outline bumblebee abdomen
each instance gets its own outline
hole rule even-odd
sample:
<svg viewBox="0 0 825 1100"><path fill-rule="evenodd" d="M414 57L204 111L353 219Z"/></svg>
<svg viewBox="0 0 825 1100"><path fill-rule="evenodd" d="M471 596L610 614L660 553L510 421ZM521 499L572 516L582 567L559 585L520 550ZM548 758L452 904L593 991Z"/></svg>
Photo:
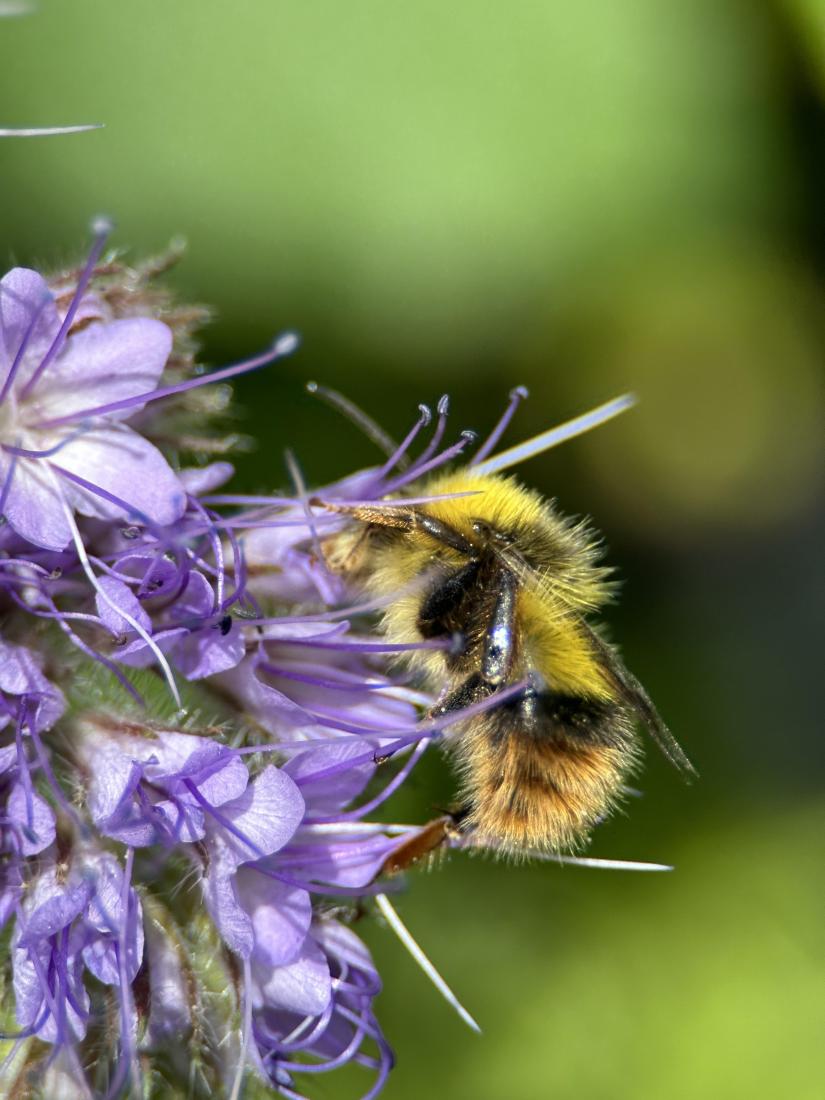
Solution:
<svg viewBox="0 0 825 1100"><path fill-rule="evenodd" d="M627 717L618 705L596 699L547 692L530 692L510 706L505 705L476 720L457 741L456 749L464 779L464 793L471 808L465 826L473 830L478 841L518 853L530 849L561 851L577 847L617 801L623 781L635 762L635 739Z"/></svg>

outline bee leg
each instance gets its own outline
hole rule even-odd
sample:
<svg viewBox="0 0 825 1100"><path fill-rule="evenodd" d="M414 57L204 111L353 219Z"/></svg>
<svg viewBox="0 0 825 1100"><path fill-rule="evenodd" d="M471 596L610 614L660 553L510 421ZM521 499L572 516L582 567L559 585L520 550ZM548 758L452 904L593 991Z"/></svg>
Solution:
<svg viewBox="0 0 825 1100"><path fill-rule="evenodd" d="M501 569L498 574L497 595L493 611L486 629L481 667L481 675L484 683L493 687L498 687L508 679L513 667L516 648L516 633L515 626L517 591L517 577L508 569Z"/></svg>
<svg viewBox="0 0 825 1100"><path fill-rule="evenodd" d="M440 850L453 837L457 835L457 827L452 814L445 814L428 823L397 847L387 858L381 868L381 873L392 875L403 872L416 863Z"/></svg>

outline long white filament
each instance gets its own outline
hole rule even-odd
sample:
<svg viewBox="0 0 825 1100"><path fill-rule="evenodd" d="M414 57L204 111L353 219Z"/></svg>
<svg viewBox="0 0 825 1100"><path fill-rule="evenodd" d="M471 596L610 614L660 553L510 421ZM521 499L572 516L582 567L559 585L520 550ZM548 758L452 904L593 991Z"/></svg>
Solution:
<svg viewBox="0 0 825 1100"><path fill-rule="evenodd" d="M377 906L391 928L411 956L439 992L471 1029L481 1035L481 1027L460 1002L416 941L385 894L376 894Z"/></svg>
<svg viewBox="0 0 825 1100"><path fill-rule="evenodd" d="M637 402L633 394L625 394L606 403L582 415L555 427L518 445L487 459L472 467L472 472L483 475L492 474L517 464L601 425L632 407Z"/></svg>
<svg viewBox="0 0 825 1100"><path fill-rule="evenodd" d="M82 133L103 128L104 123L94 123L92 124L82 124L34 128L0 128L0 137L38 137Z"/></svg>
<svg viewBox="0 0 825 1100"><path fill-rule="evenodd" d="M674 870L673 866L657 863L606 859L602 858L569 856L538 852L529 852L529 857L560 864L611 870L621 870L645 872L668 872Z"/></svg>

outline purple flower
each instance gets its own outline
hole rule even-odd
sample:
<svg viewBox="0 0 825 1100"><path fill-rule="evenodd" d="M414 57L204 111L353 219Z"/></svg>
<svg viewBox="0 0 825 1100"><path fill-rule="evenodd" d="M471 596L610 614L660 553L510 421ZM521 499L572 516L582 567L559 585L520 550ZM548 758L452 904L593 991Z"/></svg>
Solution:
<svg viewBox="0 0 825 1100"><path fill-rule="evenodd" d="M196 680L228 670L238 664L245 654L246 647L240 624L219 606L212 586L202 572L191 568L184 576L167 560L148 553L130 555L117 563L120 576L136 571L143 574L136 591L120 579L109 575L100 578L96 604L101 619L120 643L112 655L122 663L138 667L153 664L156 656L146 639L136 635L129 621L118 612L119 608L137 622L187 679ZM153 620L146 606L153 602L162 605ZM171 589L173 596L165 595Z"/></svg>
<svg viewBox="0 0 825 1100"><path fill-rule="evenodd" d="M105 835L135 848L158 844L168 847L205 840L210 814L232 815L236 800L248 797L249 773L239 754L211 739L169 730L146 731L141 735L127 725L98 716L84 725L77 749L90 772L87 800L90 815L97 828Z"/></svg>
<svg viewBox="0 0 825 1100"><path fill-rule="evenodd" d="M381 982L367 948L352 931L334 919L326 918L313 921L298 959L274 972L264 999L253 1011L252 1031L257 1063L268 1080L290 1098L300 1096L293 1089L294 1074L326 1073L352 1061L375 1071L376 1079L362 1100L369 1100L378 1095L393 1064L392 1052L373 1013L372 1001L381 989Z"/></svg>
<svg viewBox="0 0 825 1100"><path fill-rule="evenodd" d="M65 702L62 692L44 676L41 670L42 659L31 650L25 647L5 642L0 638L0 731L10 725L21 728L23 732L38 734L51 728L65 711Z"/></svg>
<svg viewBox="0 0 825 1100"><path fill-rule="evenodd" d="M142 407L136 399L155 390L171 349L171 333L165 324L152 318L127 318L71 330L72 309L62 319L46 281L35 271L16 267L0 283L0 511L17 534L37 546L58 551L69 544L74 534L66 511L115 521L142 518L162 526L174 522L185 509L185 494L178 479L156 447L123 422ZM129 400L125 407L107 408Z"/></svg>
<svg viewBox="0 0 825 1100"><path fill-rule="evenodd" d="M136 976L143 954L143 935L140 903L117 860L108 853L87 849L73 861L68 871L52 862L40 869L19 909L12 944L13 974L18 1023L25 1032L57 1045L74 1043L85 1036L89 1020L90 1000L84 979L86 970L104 984L121 988L121 1005L131 1004L126 988Z"/></svg>

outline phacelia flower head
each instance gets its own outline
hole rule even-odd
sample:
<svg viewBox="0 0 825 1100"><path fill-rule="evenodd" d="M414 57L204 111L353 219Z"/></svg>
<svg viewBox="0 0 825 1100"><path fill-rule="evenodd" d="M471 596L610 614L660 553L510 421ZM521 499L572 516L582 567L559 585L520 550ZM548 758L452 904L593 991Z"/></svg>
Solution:
<svg viewBox="0 0 825 1100"><path fill-rule="evenodd" d="M463 1018L476 1027L409 933L388 898L411 851L426 852L430 826L373 820L443 731L524 691L521 682L450 712L397 661L412 652L461 653L461 636L394 643L375 631L373 615L404 592L353 594L330 551L353 510L412 506L422 477L466 455L473 433L447 439L447 399L420 413L399 446L337 394L314 389L357 421L386 451L386 461L309 494L295 458L286 457L292 492L256 497L226 491L233 438L218 430L226 393L212 386L289 354L298 341L288 332L260 355L208 374L196 367L193 329L203 310L176 306L154 281L165 260L134 269L104 255L103 226L85 266L51 277L18 267L0 280L0 900L0 926L10 938L8 1019L17 1021L0 1067L0 1088L14 1096L34 1087L47 1095L113 1100L159 1087L176 1097L192 1088L236 1100L249 1073L266 1094L313 1098L319 1076L349 1063L364 1067L364 1100L378 1095L394 1062L374 1008L382 983L367 947L353 929L354 919L376 909ZM507 412L471 461L485 463L524 392L515 391Z"/></svg>

